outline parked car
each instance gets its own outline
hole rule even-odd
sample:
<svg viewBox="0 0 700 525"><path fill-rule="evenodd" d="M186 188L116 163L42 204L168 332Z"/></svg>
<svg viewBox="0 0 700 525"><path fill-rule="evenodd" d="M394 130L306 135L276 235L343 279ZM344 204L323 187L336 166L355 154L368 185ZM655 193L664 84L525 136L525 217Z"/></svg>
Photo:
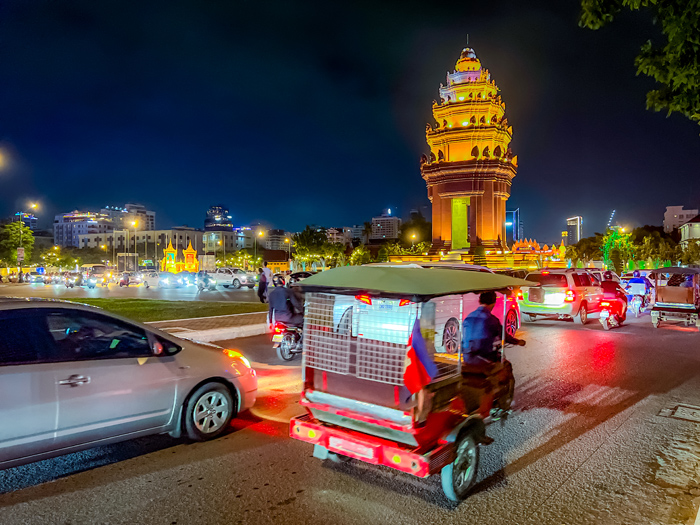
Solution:
<svg viewBox="0 0 700 525"><path fill-rule="evenodd" d="M255 286L256 279L254 274L239 268L218 268L214 274L211 274L217 282L225 288L232 287L236 289L246 286L251 289Z"/></svg>
<svg viewBox="0 0 700 525"><path fill-rule="evenodd" d="M141 277L144 288L149 288L150 286L154 286L158 285L159 281L159 273L156 271L145 271L141 273Z"/></svg>
<svg viewBox="0 0 700 525"><path fill-rule="evenodd" d="M0 421L13 423L0 425L0 469L7 468L97 446L151 434L168 433L175 437L184 435L193 440L213 439L227 430L232 417L254 405L258 380L249 362L240 352L180 339L147 326L112 315L93 307L56 301L3 298L0 302L0 383L10 395L0 396Z"/></svg>
<svg viewBox="0 0 700 525"><path fill-rule="evenodd" d="M532 281L534 285L521 288L522 298L520 305L520 309L526 321L534 321L538 316L562 319L575 319L581 324L585 324L589 318L594 318L599 313L603 292L594 276L590 275L588 271L583 269L552 269L533 272L527 275L526 280Z"/></svg>

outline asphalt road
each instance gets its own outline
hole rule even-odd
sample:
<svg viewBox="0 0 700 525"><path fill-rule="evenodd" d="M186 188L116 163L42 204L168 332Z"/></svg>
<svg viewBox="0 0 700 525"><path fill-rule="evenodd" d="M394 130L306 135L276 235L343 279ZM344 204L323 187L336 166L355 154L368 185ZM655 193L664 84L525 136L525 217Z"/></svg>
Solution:
<svg viewBox="0 0 700 525"><path fill-rule="evenodd" d="M259 400L253 410L236 420L229 435L209 443L187 444L164 436L136 440L0 472L0 523L147 523L151 524L234 523L442 524L447 523L509 524L692 524L700 495L696 479L700 470L700 423L666 416L679 404L700 406L700 334L694 329L671 325L654 330L647 315L617 330L604 332L597 321L582 327L569 322L541 321L523 327L528 346L507 351L517 377L515 412L508 420L488 426L495 443L481 449L480 477L471 497L460 505L453 505L441 495L439 476L424 480L360 463L327 464L312 457L312 446L288 438L288 420L301 412L297 399L301 384L299 362L279 364L265 336L230 341L225 345L243 350L255 364L260 378Z"/></svg>
<svg viewBox="0 0 700 525"><path fill-rule="evenodd" d="M93 289L85 287L67 288L63 285L23 284L0 284L0 296L29 297L35 297L55 299L82 298L103 298L107 297L122 298L135 298L169 300L231 301L246 302L258 302L257 290L245 287L237 290L220 286L214 291L205 291L201 292L194 286L179 288L160 288L152 286L146 289L143 285L120 287L116 284L111 284L106 288L99 286Z"/></svg>

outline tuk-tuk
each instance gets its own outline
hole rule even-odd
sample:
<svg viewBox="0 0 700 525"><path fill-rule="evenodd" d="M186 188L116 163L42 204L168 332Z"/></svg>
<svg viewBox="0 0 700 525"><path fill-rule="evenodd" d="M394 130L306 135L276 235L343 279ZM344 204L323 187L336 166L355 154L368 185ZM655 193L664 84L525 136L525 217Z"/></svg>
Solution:
<svg viewBox="0 0 700 525"><path fill-rule="evenodd" d="M464 382L461 348L454 354L435 351L435 298L488 291L507 293L510 287L528 285L526 281L492 273L458 272L448 269L373 267L338 267L310 277L297 285L305 294L302 367L304 384L300 402L308 412L290 421L290 437L314 444L314 457L332 461L359 460L367 463L386 466L421 478L440 473L445 496L454 501L465 499L477 477L479 446L493 441L485 434L491 407L484 408L478 401L470 403L465 391L473 392ZM416 386L415 370L421 373L421 363L426 354L434 366L432 377L421 376L423 381ZM512 375L511 382L506 411L512 400ZM418 354L419 339L422 356Z"/></svg>
<svg viewBox="0 0 700 525"><path fill-rule="evenodd" d="M651 319L654 327L658 328L660 322L668 320L681 320L688 326L694 325L700 329L700 269L694 268L670 267L657 269L654 273L655 279L656 300L651 310ZM661 286L659 282L660 274L664 274L668 279L665 286Z"/></svg>

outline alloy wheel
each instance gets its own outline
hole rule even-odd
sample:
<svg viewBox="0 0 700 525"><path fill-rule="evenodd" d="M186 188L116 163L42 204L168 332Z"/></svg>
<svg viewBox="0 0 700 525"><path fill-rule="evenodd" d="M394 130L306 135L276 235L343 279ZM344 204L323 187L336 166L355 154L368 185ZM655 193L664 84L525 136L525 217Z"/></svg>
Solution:
<svg viewBox="0 0 700 525"><path fill-rule="evenodd" d="M198 430L205 434L209 434L217 431L227 422L230 411L230 407L227 398L219 392L215 391L211 391L203 394L195 405L193 416L194 423Z"/></svg>

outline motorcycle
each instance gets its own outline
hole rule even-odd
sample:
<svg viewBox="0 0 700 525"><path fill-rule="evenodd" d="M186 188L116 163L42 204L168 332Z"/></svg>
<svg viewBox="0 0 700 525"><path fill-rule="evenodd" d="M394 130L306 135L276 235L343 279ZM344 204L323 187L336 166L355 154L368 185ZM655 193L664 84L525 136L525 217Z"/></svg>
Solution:
<svg viewBox="0 0 700 525"><path fill-rule="evenodd" d="M90 276L87 280L87 287L91 289L94 289L96 286L98 281L97 277L93 276Z"/></svg>
<svg viewBox="0 0 700 525"><path fill-rule="evenodd" d="M125 287L129 287L130 281L130 279L128 275L124 275L126 276L122 276L119 282L119 286L122 287L127 286Z"/></svg>
<svg viewBox="0 0 700 525"><path fill-rule="evenodd" d="M639 295L634 295L629 297L628 295L629 307L633 312L636 318L640 315L644 306L645 306L645 302L643 297Z"/></svg>
<svg viewBox="0 0 700 525"><path fill-rule="evenodd" d="M205 274L197 277L197 287L200 292L205 290L214 291L216 290L217 282L211 277L207 274Z"/></svg>
<svg viewBox="0 0 700 525"><path fill-rule="evenodd" d="M601 308L599 321L605 330L621 326L625 319L621 312L622 307L619 301L602 301L600 304Z"/></svg>
<svg viewBox="0 0 700 525"><path fill-rule="evenodd" d="M273 346L276 350L279 358L284 361L291 361L297 354L301 354L303 349L302 338L303 331L301 327L289 326L281 322L277 322L274 327L272 340Z"/></svg>
<svg viewBox="0 0 700 525"><path fill-rule="evenodd" d="M489 410L488 414L491 422L507 417L510 413L514 395L514 388L515 382L511 363L507 360L503 360L500 366L496 366L488 376L483 370L473 369L466 363L462 368L462 394L467 410L478 410L485 408ZM492 395L492 404L489 408L480 406L485 395Z"/></svg>

